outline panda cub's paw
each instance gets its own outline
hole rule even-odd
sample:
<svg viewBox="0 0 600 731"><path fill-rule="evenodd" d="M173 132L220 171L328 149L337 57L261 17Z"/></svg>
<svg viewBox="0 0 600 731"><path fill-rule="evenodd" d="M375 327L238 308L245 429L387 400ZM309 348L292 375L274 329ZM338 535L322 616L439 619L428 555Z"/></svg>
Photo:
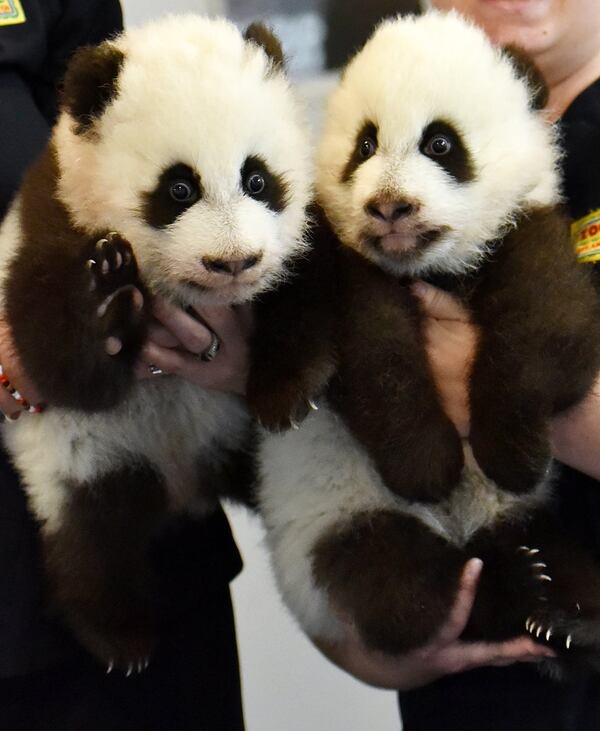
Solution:
<svg viewBox="0 0 600 731"><path fill-rule="evenodd" d="M119 672L129 677L143 672L148 668L156 646L156 638L153 633L134 630L130 628L122 633L94 628L88 625L75 627L76 632L83 645L105 666L107 674L114 672Z"/></svg>
<svg viewBox="0 0 600 731"><path fill-rule="evenodd" d="M248 395L249 404L260 425L271 432L281 432L290 429L297 429L310 412L318 410L318 398L305 392L302 383L289 382L279 387L275 386L269 393L258 394L250 391Z"/></svg>
<svg viewBox="0 0 600 731"><path fill-rule="evenodd" d="M131 245L117 233L109 233L106 237L97 241L93 255L87 262L90 274L89 289L95 300L95 315L97 328L100 336L104 341L106 352L114 356L134 343L139 344L141 331L144 326L144 296L139 278L137 263Z"/></svg>
<svg viewBox="0 0 600 731"><path fill-rule="evenodd" d="M117 233L112 232L96 242L93 257L87 261L92 275L92 280L90 287L92 291L97 290L101 298L105 298L111 296L122 287L131 284L135 284L138 279L138 268L131 245Z"/></svg>

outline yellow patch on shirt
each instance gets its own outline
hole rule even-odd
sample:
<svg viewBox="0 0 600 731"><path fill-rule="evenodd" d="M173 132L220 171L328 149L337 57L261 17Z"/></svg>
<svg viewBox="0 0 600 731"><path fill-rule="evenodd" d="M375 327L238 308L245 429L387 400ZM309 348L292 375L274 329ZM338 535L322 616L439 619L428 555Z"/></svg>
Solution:
<svg viewBox="0 0 600 731"><path fill-rule="evenodd" d="M26 22L26 17L23 9L20 0L0 0L0 26L4 26L20 24Z"/></svg>
<svg viewBox="0 0 600 731"><path fill-rule="evenodd" d="M600 260L600 209L596 209L584 217L576 221L571 224L571 237L577 258L580 263L592 263Z"/></svg>

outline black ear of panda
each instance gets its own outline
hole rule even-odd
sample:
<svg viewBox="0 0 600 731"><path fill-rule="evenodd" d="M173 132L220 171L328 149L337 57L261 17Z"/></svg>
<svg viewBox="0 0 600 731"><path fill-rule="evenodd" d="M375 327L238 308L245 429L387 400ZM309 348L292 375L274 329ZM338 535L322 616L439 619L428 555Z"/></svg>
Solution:
<svg viewBox="0 0 600 731"><path fill-rule="evenodd" d="M536 110L540 110L544 108L548 101L549 92L545 81L540 71L526 52L517 46L510 45L503 48L503 52L510 60L516 72L526 83L530 91L532 107Z"/></svg>
<svg viewBox="0 0 600 731"><path fill-rule="evenodd" d="M254 43L263 49L271 61L274 69L285 70L285 60L281 43L271 30L265 24L258 22L253 22L246 30L244 34L244 39Z"/></svg>
<svg viewBox="0 0 600 731"><path fill-rule="evenodd" d="M62 105L77 122L75 130L76 134L82 134L91 129L95 121L100 118L106 108L118 93L118 79L124 60L124 54L107 41L99 46L85 46L77 50L69 62L63 84L62 93Z"/></svg>

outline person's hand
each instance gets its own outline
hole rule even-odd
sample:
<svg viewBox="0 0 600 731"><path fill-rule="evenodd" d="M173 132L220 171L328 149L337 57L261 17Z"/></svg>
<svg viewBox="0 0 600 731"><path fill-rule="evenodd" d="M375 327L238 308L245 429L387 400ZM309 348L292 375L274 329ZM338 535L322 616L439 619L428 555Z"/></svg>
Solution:
<svg viewBox="0 0 600 731"><path fill-rule="evenodd" d="M483 666L503 666L518 662L535 662L546 657L554 657L553 651L534 642L531 638L524 636L500 643L466 643L459 639L468 621L475 597L478 579L482 568L482 562L478 559L472 559L465 566L456 598L447 620L432 640L425 646L398 657L383 654L366 647L352 624L345 622L345 638L336 643L315 642L319 649L334 663L358 679L375 687L398 690L407 690L421 686L445 675L461 672Z"/></svg>
<svg viewBox="0 0 600 731"><path fill-rule="evenodd" d="M469 433L469 410L468 379L475 352L478 335L476 327L472 324L468 312L456 298L441 290L423 282L417 282L412 287L412 291L418 298L425 316L423 324L428 356L436 386L440 395L445 412L455 425L461 437L467 437Z"/></svg>
<svg viewBox="0 0 600 731"><path fill-rule="evenodd" d="M153 304L154 321L150 325L148 339L143 349L140 362L136 369L139 378L158 377L151 374L158 369L166 374L173 374L201 387L244 394L248 367L248 340L252 330L252 316L249 306L233 307L206 307L192 313L186 312L158 296ZM219 340L219 350L211 361L205 362L200 358L209 348L213 340L213 332Z"/></svg>
<svg viewBox="0 0 600 731"><path fill-rule="evenodd" d="M29 404L34 406L42 403L43 399L38 388L27 376L18 356L14 345L10 328L6 320L0 319L0 363L9 382ZM11 395L5 387L0 386L0 412L6 417L11 420L18 418L25 407Z"/></svg>

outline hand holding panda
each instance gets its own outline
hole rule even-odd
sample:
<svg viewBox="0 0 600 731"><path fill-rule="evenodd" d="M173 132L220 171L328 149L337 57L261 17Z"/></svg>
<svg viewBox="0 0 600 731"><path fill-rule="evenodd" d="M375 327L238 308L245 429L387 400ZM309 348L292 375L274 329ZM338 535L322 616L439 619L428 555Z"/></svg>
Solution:
<svg viewBox="0 0 600 731"><path fill-rule="evenodd" d="M249 399L264 426L281 429L295 421L299 429L264 435L260 451L261 477L260 502L280 589L309 635L334 642L342 633L331 603L349 614L366 645L389 654L405 653L428 643L441 625L453 602L465 562L477 555L485 566L464 640L498 641L528 632L560 653L560 663L600 668L600 573L593 559L563 532L552 515L549 425L551 417L584 398L600 366L599 304L588 271L576 263L560 202L556 137L540 111L543 102L534 74L518 55L493 49L482 32L456 16L433 14L385 22L345 70L330 103L319 156L312 259L300 261L290 285L264 299L267 312L258 316L257 351L268 355L249 376ZM417 277L451 290L467 307L479 332L469 383L471 422L468 442L463 442L442 407L425 351L421 309L409 286Z"/></svg>

